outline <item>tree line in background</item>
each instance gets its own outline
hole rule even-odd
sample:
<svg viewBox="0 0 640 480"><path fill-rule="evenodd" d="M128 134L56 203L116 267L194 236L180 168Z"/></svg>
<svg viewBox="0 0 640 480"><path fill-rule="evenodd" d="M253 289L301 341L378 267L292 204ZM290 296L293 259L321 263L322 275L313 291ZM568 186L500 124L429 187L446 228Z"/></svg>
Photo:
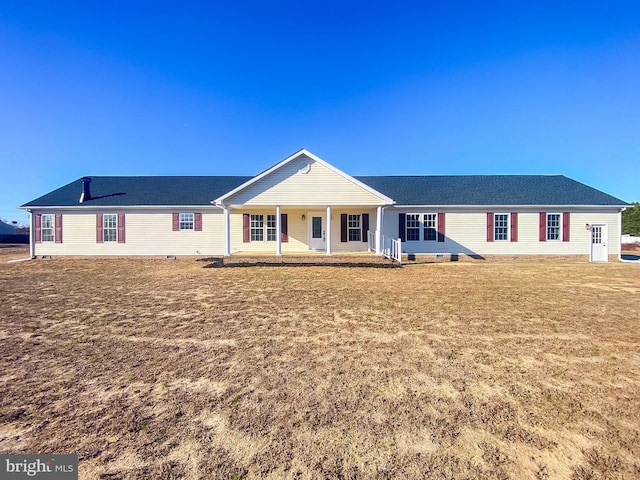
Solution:
<svg viewBox="0 0 640 480"><path fill-rule="evenodd" d="M636 202L632 202L632 206L627 208L622 214L622 234L629 234L635 236L640 236L640 203Z"/></svg>

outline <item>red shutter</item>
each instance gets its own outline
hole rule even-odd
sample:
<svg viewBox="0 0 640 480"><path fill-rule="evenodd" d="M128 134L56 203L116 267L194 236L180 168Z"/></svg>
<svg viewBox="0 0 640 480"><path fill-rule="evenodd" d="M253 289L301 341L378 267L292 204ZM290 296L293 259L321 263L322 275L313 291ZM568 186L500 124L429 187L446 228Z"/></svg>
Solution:
<svg viewBox="0 0 640 480"><path fill-rule="evenodd" d="M564 212L562 215L562 231L563 239L562 237L563 242L569 242L570 240L570 216L569 212Z"/></svg>
<svg viewBox="0 0 640 480"><path fill-rule="evenodd" d="M517 242L518 240L518 213L516 212L512 212L511 215L511 242Z"/></svg>
<svg viewBox="0 0 640 480"><path fill-rule="evenodd" d="M42 239L41 228L41 214L38 214L34 215L34 229L35 243L41 243Z"/></svg>
<svg viewBox="0 0 640 480"><path fill-rule="evenodd" d="M98 243L102 243L104 242L103 233L103 215L101 214L96 214L96 242Z"/></svg>
<svg viewBox="0 0 640 480"><path fill-rule="evenodd" d="M243 214L243 242L245 243L249 243L250 241L250 214Z"/></svg>
<svg viewBox="0 0 640 480"><path fill-rule="evenodd" d="M487 215L486 234L486 238L487 242L493 242L494 240L494 213L492 212L488 212Z"/></svg>
<svg viewBox="0 0 640 480"><path fill-rule="evenodd" d="M445 213L441 212L437 214L438 224L438 231L437 242L444 242L445 240Z"/></svg>
<svg viewBox="0 0 640 480"><path fill-rule="evenodd" d="M341 214L341 242L347 242L348 240L348 235L347 218L347 214Z"/></svg>
<svg viewBox="0 0 640 480"><path fill-rule="evenodd" d="M280 218L281 226L281 241L284 242L288 242L288 215L286 214L281 214Z"/></svg>
<svg viewBox="0 0 640 480"><path fill-rule="evenodd" d="M544 212L540 212L539 215L539 241L543 242L546 241L546 213Z"/></svg>
<svg viewBox="0 0 640 480"><path fill-rule="evenodd" d="M125 214L118 214L118 243L126 243L125 230Z"/></svg>
<svg viewBox="0 0 640 480"><path fill-rule="evenodd" d="M180 223L179 220L180 214L178 213L173 213L173 231L179 231L180 227Z"/></svg>
<svg viewBox="0 0 640 480"><path fill-rule="evenodd" d="M362 216L362 233L361 238L363 242L368 242L369 220L369 214L367 213L363 213Z"/></svg>
<svg viewBox="0 0 640 480"><path fill-rule="evenodd" d="M194 224L195 231L202 231L202 213L194 213Z"/></svg>
<svg viewBox="0 0 640 480"><path fill-rule="evenodd" d="M406 241L406 214L404 213L400 213L399 216L399 221L398 225L399 237L402 243Z"/></svg>
<svg viewBox="0 0 640 480"><path fill-rule="evenodd" d="M56 214L55 217L55 243L62 243L62 215L60 214Z"/></svg>

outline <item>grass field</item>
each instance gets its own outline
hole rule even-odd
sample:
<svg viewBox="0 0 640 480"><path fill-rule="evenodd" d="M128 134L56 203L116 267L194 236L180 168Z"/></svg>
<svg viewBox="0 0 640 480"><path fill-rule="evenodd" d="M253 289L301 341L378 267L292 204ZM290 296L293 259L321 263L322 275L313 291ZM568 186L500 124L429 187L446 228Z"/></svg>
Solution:
<svg viewBox="0 0 640 480"><path fill-rule="evenodd" d="M6 264L6 259L25 257L25 252L0 248L0 352L0 453L78 453L81 479L215 478L322 479L326 478L559 479L640 479L640 264L588 264L583 259L482 261L414 265L399 269L324 267L259 267L206 269L196 260L59 259Z"/></svg>

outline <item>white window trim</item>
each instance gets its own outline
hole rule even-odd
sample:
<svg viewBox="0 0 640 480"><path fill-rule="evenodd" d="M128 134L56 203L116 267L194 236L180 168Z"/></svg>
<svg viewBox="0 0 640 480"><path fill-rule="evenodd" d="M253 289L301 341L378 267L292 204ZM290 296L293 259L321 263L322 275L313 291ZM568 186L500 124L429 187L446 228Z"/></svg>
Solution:
<svg viewBox="0 0 640 480"><path fill-rule="evenodd" d="M194 231L195 229L195 213L187 212L182 212L184 213L179 213L179 230L182 231ZM183 215L189 215L191 216L191 220L184 220L183 222ZM191 222L191 228L183 228L183 223L187 224Z"/></svg>
<svg viewBox="0 0 640 480"><path fill-rule="evenodd" d="M40 239L42 243L55 243L55 214L43 214L41 217L41 228L40 233L41 237ZM45 221L45 217L49 218L51 227L44 228ZM51 236L50 239L45 239L45 230L51 232Z"/></svg>
<svg viewBox="0 0 640 480"><path fill-rule="evenodd" d="M347 242L362 242L362 214L347 214ZM350 217L357 217L358 223L358 227L353 227L349 225L351 221ZM350 231L359 231L358 239L351 239Z"/></svg>
<svg viewBox="0 0 640 480"><path fill-rule="evenodd" d="M437 242L438 238L438 212L426 212L421 215L422 220L421 223L421 234L423 241L430 242ZM424 235L426 228L433 228L435 232L435 237L432 239L427 239ZM428 215L433 216L435 220L434 221L434 227L426 227L426 216Z"/></svg>
<svg viewBox="0 0 640 480"><path fill-rule="evenodd" d="M265 214L266 218L264 223L265 231L264 236L265 242L276 242L277 238L277 219L276 214ZM269 217L273 217L273 226L269 226ZM273 235L273 239L269 239L269 235L271 232Z"/></svg>
<svg viewBox="0 0 640 480"><path fill-rule="evenodd" d="M405 238L407 242L412 241L421 241L423 238L422 230L423 230L423 213L405 213ZM417 225L410 227L409 224L409 215L417 216ZM418 238L414 239L409 239L409 231L410 229L414 230L418 230Z"/></svg>
<svg viewBox="0 0 640 480"><path fill-rule="evenodd" d="M251 243L275 243L277 240L277 215L270 213L262 214L264 213L256 213L254 214L250 214L250 233L249 237ZM262 227L253 227L253 217L257 217L262 216ZM258 240L253 238L254 231L259 231L257 230L262 230L262 239ZM273 217L274 223L274 227L269 227L269 216ZM269 233L270 231L275 234L272 240L269 239Z"/></svg>
<svg viewBox="0 0 640 480"><path fill-rule="evenodd" d="M103 243L118 243L118 214L114 214L108 213L110 214L103 214L103 220L102 224L103 232L102 231L103 237ZM106 223L107 225L106 217L115 217L115 227L111 228L107 228ZM115 230L115 235L113 240L107 239L107 230Z"/></svg>
<svg viewBox="0 0 640 480"><path fill-rule="evenodd" d="M506 242L510 241L511 233L511 217L510 213L494 212L493 231L494 242ZM507 221L506 222L506 238L502 239L497 238L496 231L496 221L498 216L506 216Z"/></svg>
<svg viewBox="0 0 640 480"><path fill-rule="evenodd" d="M547 242L561 242L563 239L563 214L558 212L546 212L545 217L545 238ZM549 219L549 215L558 215L558 237L554 239L549 239L549 225L548 223Z"/></svg>

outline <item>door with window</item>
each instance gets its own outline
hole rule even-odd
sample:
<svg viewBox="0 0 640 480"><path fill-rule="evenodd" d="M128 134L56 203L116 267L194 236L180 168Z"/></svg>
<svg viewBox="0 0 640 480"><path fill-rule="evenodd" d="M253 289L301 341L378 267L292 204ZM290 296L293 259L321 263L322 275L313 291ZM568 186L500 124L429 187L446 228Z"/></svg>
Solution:
<svg viewBox="0 0 640 480"><path fill-rule="evenodd" d="M608 225L591 225L591 261L596 262L604 262L608 261L608 249L607 245L608 231Z"/></svg>
<svg viewBox="0 0 640 480"><path fill-rule="evenodd" d="M309 223L309 250L326 250L326 234L325 213L321 212L308 212Z"/></svg>

